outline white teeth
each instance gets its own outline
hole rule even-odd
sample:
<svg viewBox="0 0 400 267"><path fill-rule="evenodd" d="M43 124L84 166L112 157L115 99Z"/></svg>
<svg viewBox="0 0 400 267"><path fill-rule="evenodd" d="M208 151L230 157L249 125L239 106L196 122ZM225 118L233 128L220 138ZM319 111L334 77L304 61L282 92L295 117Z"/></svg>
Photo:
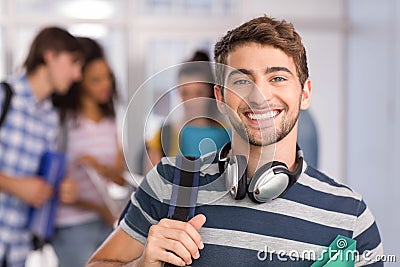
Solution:
<svg viewBox="0 0 400 267"><path fill-rule="evenodd" d="M251 119L254 120L263 120L271 118L278 114L278 111L271 111L271 112L255 114L253 113L247 113L246 116Z"/></svg>

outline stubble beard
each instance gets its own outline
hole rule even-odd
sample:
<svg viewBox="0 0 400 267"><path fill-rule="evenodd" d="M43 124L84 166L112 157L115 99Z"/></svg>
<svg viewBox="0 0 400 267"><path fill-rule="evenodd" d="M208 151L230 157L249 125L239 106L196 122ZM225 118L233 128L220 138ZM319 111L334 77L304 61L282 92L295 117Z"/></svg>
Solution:
<svg viewBox="0 0 400 267"><path fill-rule="evenodd" d="M280 141L286 137L293 129L298 119L300 111L300 107L295 114L295 112L288 114L278 126L274 124L275 125L266 129L257 128L259 129L252 128L244 123L243 122L238 115L238 113L229 115L229 119L231 123L233 128L243 140L248 141L249 144L255 146L268 146L276 143Z"/></svg>

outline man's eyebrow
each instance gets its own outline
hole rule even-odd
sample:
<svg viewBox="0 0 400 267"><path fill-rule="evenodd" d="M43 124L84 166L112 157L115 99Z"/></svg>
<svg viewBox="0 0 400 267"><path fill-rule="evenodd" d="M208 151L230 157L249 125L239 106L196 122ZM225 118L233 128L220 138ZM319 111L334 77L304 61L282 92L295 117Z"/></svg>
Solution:
<svg viewBox="0 0 400 267"><path fill-rule="evenodd" d="M253 75L253 71L252 70L244 69L236 69L234 70L233 70L228 74L227 79L228 79L235 75ZM293 73L288 69L289 68L276 66L277 67L267 67L265 73L268 74L276 72L283 71L288 73L293 76Z"/></svg>
<svg viewBox="0 0 400 267"><path fill-rule="evenodd" d="M288 68L284 67L267 67L266 71L264 72L267 74L275 72L283 71L288 73L292 75L293 77L293 74Z"/></svg>
<svg viewBox="0 0 400 267"><path fill-rule="evenodd" d="M232 77L230 76L237 75L252 75L253 73L253 71L246 69L236 69L232 71L228 74L227 79L229 79Z"/></svg>

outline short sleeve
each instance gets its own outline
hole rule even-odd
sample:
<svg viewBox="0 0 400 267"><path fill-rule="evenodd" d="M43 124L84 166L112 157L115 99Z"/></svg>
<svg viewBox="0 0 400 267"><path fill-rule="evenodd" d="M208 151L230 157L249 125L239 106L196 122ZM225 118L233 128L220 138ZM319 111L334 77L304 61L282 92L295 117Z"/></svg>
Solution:
<svg viewBox="0 0 400 267"><path fill-rule="evenodd" d="M362 202L361 200L358 212L354 230L352 238L356 240L357 244L357 249L359 258L355 265L356 266L383 266L383 262L379 261L379 257L383 255L383 249L379 232L377 225L373 216L371 212L363 200Z"/></svg>
<svg viewBox="0 0 400 267"><path fill-rule="evenodd" d="M145 243L148 235L148 232L151 226L158 223L161 219L167 217L168 209L168 199L170 199L172 188L169 181L171 172L167 171L168 167L173 168L172 166L164 166L161 161L157 166L152 169L146 176L136 192L132 195L129 207L120 224L122 229L132 237L140 242Z"/></svg>

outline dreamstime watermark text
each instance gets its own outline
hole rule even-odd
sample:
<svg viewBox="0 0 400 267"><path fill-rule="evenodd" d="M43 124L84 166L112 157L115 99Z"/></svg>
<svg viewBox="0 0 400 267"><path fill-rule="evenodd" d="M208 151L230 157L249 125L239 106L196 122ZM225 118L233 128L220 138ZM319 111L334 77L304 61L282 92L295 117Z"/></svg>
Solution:
<svg viewBox="0 0 400 267"><path fill-rule="evenodd" d="M270 261L268 262L277 261L285 262L294 261L301 261L306 260L319 261L328 258L334 261L350 262L360 262L358 261L367 262L382 262L393 263L398 261L396 255L376 255L372 250L366 250L361 254L356 250L344 250L347 246L347 241L344 239L338 239L337 244L337 250L330 247L323 251L307 250L298 251L300 250L276 250L272 249L267 246L264 247L264 250L259 250L257 253L257 259L260 261Z"/></svg>

